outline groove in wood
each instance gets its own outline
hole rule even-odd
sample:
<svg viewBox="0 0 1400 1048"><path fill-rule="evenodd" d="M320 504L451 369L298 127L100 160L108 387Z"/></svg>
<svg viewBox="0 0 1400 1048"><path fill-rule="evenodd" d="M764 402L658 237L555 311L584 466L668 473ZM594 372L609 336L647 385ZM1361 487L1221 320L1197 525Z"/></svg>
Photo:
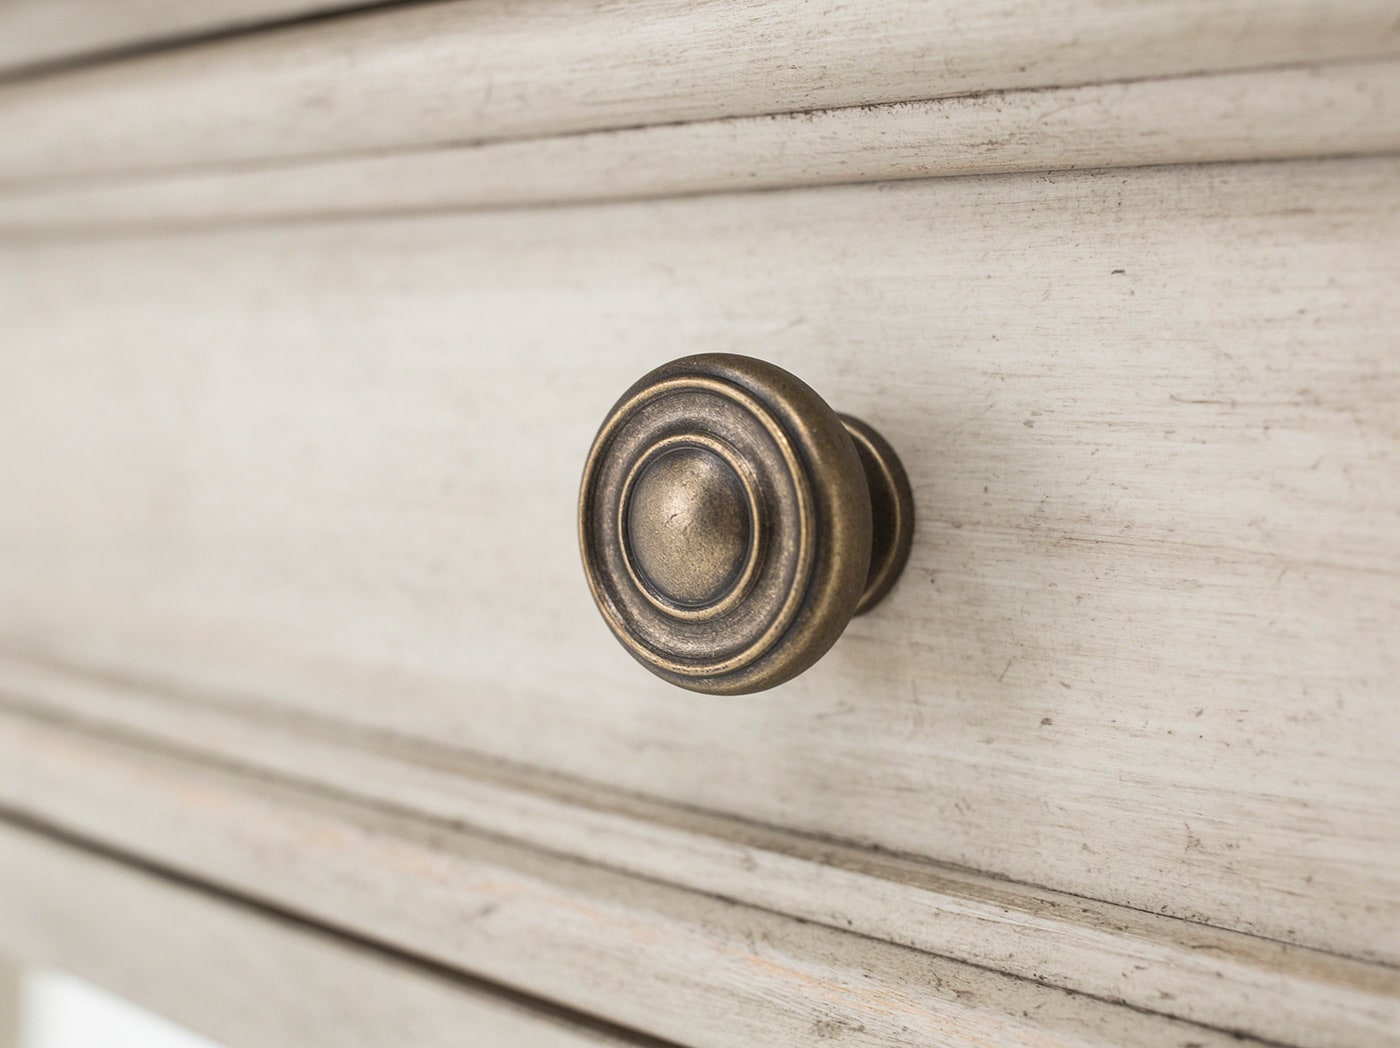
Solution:
<svg viewBox="0 0 1400 1048"><path fill-rule="evenodd" d="M315 161L297 161L205 171L61 182L0 192L0 229L13 233L138 228L167 224L206 225L328 216L589 202L809 185L1028 171L1400 153L1400 62L1338 65L1003 93L780 116L742 118Z"/></svg>
<svg viewBox="0 0 1400 1048"><path fill-rule="evenodd" d="M1001 90L1065 86L1300 64L1400 58L1400 27L1392 0L1164 0L1149 4L1014 0L969 5L958 0L878 0L819 12L808 0L779 0L757 6L732 0L460 0L372 12L19 83L0 91L0 181L398 150L637 126L919 100Z"/></svg>
<svg viewBox="0 0 1400 1048"><path fill-rule="evenodd" d="M737 1043L795 1044L837 1036L851 1046L1002 1045L1025 1048L1238 1046L1233 1036L901 948L513 846L443 825L397 816L120 744L0 714L0 809L304 918L505 986L528 987L537 996L636 1030L701 1048L726 1048Z"/></svg>
<svg viewBox="0 0 1400 1048"><path fill-rule="evenodd" d="M1400 971L984 877L967 871L910 861L657 804L474 759L470 755L346 730L339 725L185 695L176 696L10 658L0 658L0 706L24 713L316 788L371 806L386 807L641 876L1156 1012L1305 1048L1380 1042L1400 1025Z"/></svg>
<svg viewBox="0 0 1400 1048"><path fill-rule="evenodd" d="M263 910L0 821L0 947L35 964L70 972L211 1037L229 1048L302 1048L334 1030L336 1044L368 1048L406 1042L433 1048L462 1045L465 1032L477 1043L519 1048L666 1048L651 1039L632 1040L559 1015L557 1009L535 1011L511 996L490 993L463 979Z"/></svg>
<svg viewBox="0 0 1400 1048"><path fill-rule="evenodd" d="M171 0L7 0L0 7L0 69L10 75L28 75L75 61L119 61L130 58L131 50L155 46L189 46L193 39L203 43L209 35L254 29L259 26L342 9L367 6L367 0L202 0L196 5Z"/></svg>

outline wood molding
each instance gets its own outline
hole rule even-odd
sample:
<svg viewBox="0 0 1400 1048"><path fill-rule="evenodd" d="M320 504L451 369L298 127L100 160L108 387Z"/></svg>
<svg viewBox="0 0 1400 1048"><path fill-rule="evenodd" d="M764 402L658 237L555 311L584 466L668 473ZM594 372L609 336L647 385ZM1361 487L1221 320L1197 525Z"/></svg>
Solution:
<svg viewBox="0 0 1400 1048"><path fill-rule="evenodd" d="M850 1046L1003 1045L1013 1048L1237 1046L1234 1036L922 953L543 853L445 824L352 804L318 793L10 715L0 715L0 807L8 817L108 849L336 931L506 987L527 988L534 996L639 1032L701 1048L727 1048L737 1043L788 1044L838 1034Z"/></svg>
<svg viewBox="0 0 1400 1048"><path fill-rule="evenodd" d="M116 857L0 820L0 947L27 962L74 974L233 1048L299 1048L319 1042L333 1029L336 1045L364 1048L406 1043L427 1048L459 1047L467 1030L475 1043L526 1048L666 1048L652 1039L633 1037L483 985L453 973L325 930Z"/></svg>
<svg viewBox="0 0 1400 1048"><path fill-rule="evenodd" d="M1346 64L1013 92L765 117L749 117L330 159L65 181L0 191L0 229L12 235L229 223L577 203L856 182L1084 168L1121 168L1168 164L1372 155L1400 152L1400 62Z"/></svg>
<svg viewBox="0 0 1400 1048"><path fill-rule="evenodd" d="M820 9L806 0L782 0L757 6L730 0L566 0L461 0L363 13L13 84L0 92L0 180L6 181L399 150L639 126L921 100L979 93L1400 56L1400 29L1391 0L1215 0L1174 0L1145 4L1003 0L970 6L957 0L873 0L856 6Z"/></svg>
<svg viewBox="0 0 1400 1048"><path fill-rule="evenodd" d="M69 63L127 59L136 51L156 47L188 46L193 41L203 42L213 35L254 29L315 15L374 4L376 0L203 0L194 4L171 0L8 0L0 6L0 68L7 76L30 75Z"/></svg>
<svg viewBox="0 0 1400 1048"><path fill-rule="evenodd" d="M638 799L449 751L243 705L232 707L0 656L0 709L109 738L122 739L263 778L291 783L373 809L444 825L919 950L1131 1006L1269 1040L1313 1048L1381 1043L1400 1023L1400 971L996 879L966 871L862 850Z"/></svg>

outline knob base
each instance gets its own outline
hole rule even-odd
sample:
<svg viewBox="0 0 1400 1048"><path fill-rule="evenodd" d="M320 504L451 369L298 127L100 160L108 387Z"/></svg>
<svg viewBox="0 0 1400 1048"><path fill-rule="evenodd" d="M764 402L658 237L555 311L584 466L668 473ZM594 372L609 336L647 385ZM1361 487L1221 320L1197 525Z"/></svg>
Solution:
<svg viewBox="0 0 1400 1048"><path fill-rule="evenodd" d="M872 514L872 540L871 561L863 592L854 613L859 615L871 610L890 592L906 566L912 546L914 523L914 501L908 476L892 446L871 426L859 419L841 413L839 418L851 439L864 470L870 494Z"/></svg>

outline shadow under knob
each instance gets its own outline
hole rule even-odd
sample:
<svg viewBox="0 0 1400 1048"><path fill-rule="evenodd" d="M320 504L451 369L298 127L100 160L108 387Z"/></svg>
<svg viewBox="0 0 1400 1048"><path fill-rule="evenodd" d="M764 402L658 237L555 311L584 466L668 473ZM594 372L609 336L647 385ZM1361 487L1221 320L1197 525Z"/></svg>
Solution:
<svg viewBox="0 0 1400 1048"><path fill-rule="evenodd" d="M810 387L777 366L739 355L709 354L676 360L648 374L624 394L604 421L587 461L580 493L580 540L586 575L603 617L627 650L656 674L680 686L705 693L738 694L772 688L808 668L830 648L853 615L869 609L892 587L908 557L913 527L912 497L904 471L890 446L861 421L837 415Z"/></svg>

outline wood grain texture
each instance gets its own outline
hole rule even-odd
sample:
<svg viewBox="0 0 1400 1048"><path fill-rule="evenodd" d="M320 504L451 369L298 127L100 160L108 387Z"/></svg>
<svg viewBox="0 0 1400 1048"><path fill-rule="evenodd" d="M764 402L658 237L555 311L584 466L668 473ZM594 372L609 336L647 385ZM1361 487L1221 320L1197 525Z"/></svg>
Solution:
<svg viewBox="0 0 1400 1048"><path fill-rule="evenodd" d="M932 101L679 124L353 157L32 185L0 193L0 229L10 234L346 215L617 200L730 190L1009 172L1392 153L1400 151L1400 62L1364 63L989 94Z"/></svg>
<svg viewBox="0 0 1400 1048"><path fill-rule="evenodd" d="M904 949L519 848L434 822L405 818L186 762L144 748L128 747L0 715L0 806L15 813L349 934L507 986L524 987L561 1005L698 1048L839 1041L848 1045L1054 1048L1073 1046L1225 1046L1237 1043L1231 1036Z"/></svg>
<svg viewBox="0 0 1400 1048"><path fill-rule="evenodd" d="M203 0L195 5L177 0L6 0L0 7L0 70L23 71L59 61L91 57L106 52L155 43L168 44L184 38L222 32L338 9L365 5L354 0Z"/></svg>
<svg viewBox="0 0 1400 1048"><path fill-rule="evenodd" d="M234 1048L297 1048L322 1042L333 1032L335 1043L363 1048L411 1043L431 1048L475 1044L530 1048L577 1048L636 1044L631 1039L598 1031L553 1014L532 1012L512 998L491 995L469 982L269 913L0 822L0 947L31 962L72 973Z"/></svg>
<svg viewBox="0 0 1400 1048"><path fill-rule="evenodd" d="M793 0L754 5L728 0L464 0L378 12L186 49L15 85L0 93L0 181L391 150L635 126L915 100L997 90L1063 86L1326 61L1393 58L1400 54L1400 27L1392 0L1174 0L1129 4L1100 0L1000 0L972 5L952 0L885 0L845 6Z"/></svg>
<svg viewBox="0 0 1400 1048"><path fill-rule="evenodd" d="M379 728L790 829L918 855L1082 895L1371 959L1395 961L1400 915L1397 591L1400 162L1384 160L924 182L597 207L12 247L0 261L8 346L0 362L0 482L16 512L0 516L0 634L10 648ZM890 437L910 471L922 521L905 581L807 676L759 699L701 701L649 679L607 635L582 584L574 535L576 480L595 425L619 391L661 359L715 349L755 352L789 368Z"/></svg>
<svg viewBox="0 0 1400 1048"><path fill-rule="evenodd" d="M1386 1043L1400 1024L1400 971L998 880L959 869L879 854L698 813L478 760L456 751L372 735L329 723L157 692L23 661L0 658L0 704L8 709L325 791L368 805L390 808L682 887L1155 1012L1304 1048L1343 1048Z"/></svg>

